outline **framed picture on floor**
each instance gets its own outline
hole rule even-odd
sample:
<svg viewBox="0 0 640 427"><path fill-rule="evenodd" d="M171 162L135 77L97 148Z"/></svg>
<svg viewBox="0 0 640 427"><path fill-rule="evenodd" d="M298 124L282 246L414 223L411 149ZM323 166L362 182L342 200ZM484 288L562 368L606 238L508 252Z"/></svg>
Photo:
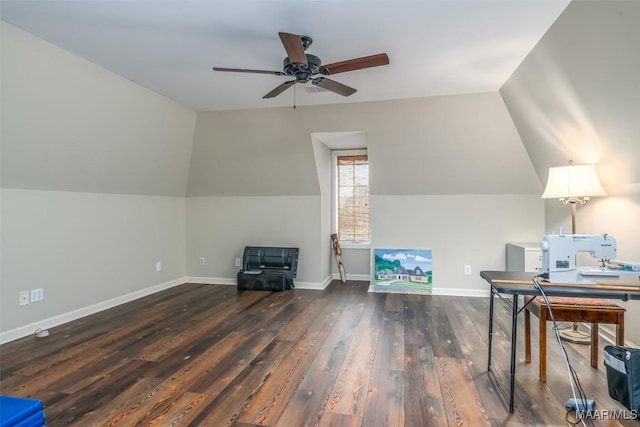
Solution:
<svg viewBox="0 0 640 427"><path fill-rule="evenodd" d="M374 254L375 259L374 262L375 268L374 291L381 292L414 293L430 294L432 287L432 251L429 249L375 249Z"/></svg>

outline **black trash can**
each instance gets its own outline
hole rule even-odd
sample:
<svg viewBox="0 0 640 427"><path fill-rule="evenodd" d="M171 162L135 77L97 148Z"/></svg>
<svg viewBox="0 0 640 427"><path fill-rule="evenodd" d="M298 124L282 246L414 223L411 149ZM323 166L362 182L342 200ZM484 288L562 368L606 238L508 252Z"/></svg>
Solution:
<svg viewBox="0 0 640 427"><path fill-rule="evenodd" d="M609 395L630 410L640 412L640 349L618 346L609 345L604 348L604 361L606 368L607 379Z"/></svg>

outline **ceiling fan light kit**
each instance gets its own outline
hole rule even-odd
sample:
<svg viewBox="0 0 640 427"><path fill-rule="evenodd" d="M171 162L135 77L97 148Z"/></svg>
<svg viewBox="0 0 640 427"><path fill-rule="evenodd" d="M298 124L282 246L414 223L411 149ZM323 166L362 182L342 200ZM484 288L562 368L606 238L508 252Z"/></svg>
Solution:
<svg viewBox="0 0 640 427"><path fill-rule="evenodd" d="M389 59L386 53L382 53L338 62L324 65L319 57L305 52L312 43L311 37L282 32L278 33L287 55L283 62L283 71L258 70L237 68L214 67L213 71L268 74L293 77L296 79L284 82L268 93L262 98L274 98L290 87L298 83L306 83L310 81L314 85L346 97L354 94L357 90L326 77L333 74L380 66L389 64Z"/></svg>

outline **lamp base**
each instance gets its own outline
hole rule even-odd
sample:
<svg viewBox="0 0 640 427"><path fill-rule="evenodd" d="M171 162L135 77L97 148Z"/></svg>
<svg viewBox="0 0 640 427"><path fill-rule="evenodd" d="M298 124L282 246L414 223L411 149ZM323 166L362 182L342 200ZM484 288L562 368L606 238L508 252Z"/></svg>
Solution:
<svg viewBox="0 0 640 427"><path fill-rule="evenodd" d="M559 331L560 338L564 341L570 342L572 343L585 345L591 343L591 338L590 334L578 330L579 323L574 323L572 328Z"/></svg>

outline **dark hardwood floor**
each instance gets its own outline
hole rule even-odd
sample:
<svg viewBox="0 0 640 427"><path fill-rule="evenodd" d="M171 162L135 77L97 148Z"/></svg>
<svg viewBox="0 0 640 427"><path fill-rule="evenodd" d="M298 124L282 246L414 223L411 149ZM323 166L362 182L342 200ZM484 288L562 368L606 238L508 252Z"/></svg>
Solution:
<svg viewBox="0 0 640 427"><path fill-rule="evenodd" d="M0 346L0 393L43 400L49 426L175 425L210 426L439 426L566 425L564 404L570 395L567 374L556 343L549 342L548 383L538 382L536 321L533 325L533 364L525 364L522 338L518 344L516 411L510 415L486 372L487 356L488 299L368 293L368 283L334 281L325 291L299 290L282 292L238 291L232 286L185 284L52 329L49 338L29 337ZM569 356L588 395L596 400L599 409L622 410L622 406L609 397L602 359L598 370L590 367L588 346L567 345ZM508 377L510 320L508 309L497 302L494 347L494 368L502 382ZM635 421L589 420L587 426L637 425Z"/></svg>

